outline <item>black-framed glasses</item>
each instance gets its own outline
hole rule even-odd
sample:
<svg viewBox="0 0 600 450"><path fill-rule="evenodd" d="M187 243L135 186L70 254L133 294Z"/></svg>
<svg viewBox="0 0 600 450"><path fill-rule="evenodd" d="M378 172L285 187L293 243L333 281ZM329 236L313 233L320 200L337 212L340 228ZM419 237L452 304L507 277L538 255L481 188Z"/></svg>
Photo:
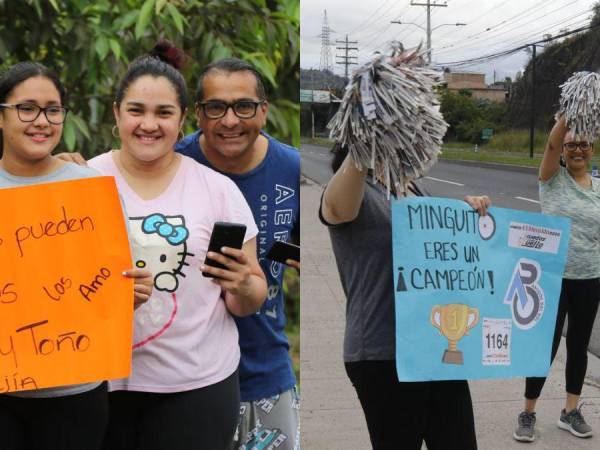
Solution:
<svg viewBox="0 0 600 450"><path fill-rule="evenodd" d="M228 109L231 108L236 116L241 119L252 119L256 114L258 106L262 105L265 101L260 101L242 100L233 103L229 103L221 101L216 101L200 102L196 104L201 107L201 108L205 116L210 119L218 119L224 117L226 114Z"/></svg>
<svg viewBox="0 0 600 450"><path fill-rule="evenodd" d="M32 103L22 103L20 104L0 104L0 107L5 108L13 108L17 110L18 118L23 122L34 122L39 116L43 112L48 122L55 125L59 125L64 123L68 112L68 108L58 105L51 105L44 108Z"/></svg>
<svg viewBox="0 0 600 450"><path fill-rule="evenodd" d="M568 151L574 151L578 148L585 152L585 151L589 151L591 150L593 145L588 141L582 141L580 142L568 142L563 144L563 147Z"/></svg>

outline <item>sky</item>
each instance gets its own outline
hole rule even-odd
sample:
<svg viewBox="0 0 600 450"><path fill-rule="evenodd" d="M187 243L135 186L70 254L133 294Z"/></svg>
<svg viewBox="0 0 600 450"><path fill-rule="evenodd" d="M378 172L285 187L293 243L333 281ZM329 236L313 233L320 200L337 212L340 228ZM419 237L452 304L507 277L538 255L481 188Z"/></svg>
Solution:
<svg viewBox="0 0 600 450"><path fill-rule="evenodd" d="M592 15L591 9L597 0L432 0L431 3L444 4L448 6L431 7L432 46L432 59L434 64L450 66L454 63L492 54L544 39L548 34L553 36L588 25ZM400 40L406 48L416 47L422 40L424 49L426 42L426 6L411 5L411 0L301 0L301 68L307 69L320 67L322 42L322 31L325 9L330 33L330 62L335 63L337 54L343 53L337 47L336 40L344 40L347 34L349 41L358 41L350 47L358 47L358 52L354 51L349 55L355 55L359 64L366 62L374 51L385 51L389 40ZM531 57L531 52L522 50L514 54L480 63L452 67L453 71L485 73L487 84L508 77L515 78L517 72L522 71ZM344 75L344 66L334 63L334 73ZM412 0L412 3L427 3L427 0ZM537 47L537 54L543 52L543 47ZM404 23L396 24L390 21L399 21ZM463 22L465 26L455 26Z"/></svg>

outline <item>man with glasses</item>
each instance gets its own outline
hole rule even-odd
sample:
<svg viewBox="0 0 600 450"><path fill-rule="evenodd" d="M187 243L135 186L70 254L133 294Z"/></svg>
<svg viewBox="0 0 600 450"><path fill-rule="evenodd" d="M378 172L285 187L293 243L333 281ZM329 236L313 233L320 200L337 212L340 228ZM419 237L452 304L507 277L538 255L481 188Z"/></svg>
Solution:
<svg viewBox="0 0 600 450"><path fill-rule="evenodd" d="M265 258L275 240L291 241L299 226L299 198L300 156L297 150L279 142L262 131L267 119L268 104L261 76L252 65L234 58L218 61L208 66L200 73L195 102L195 109L199 130L183 139L176 147L177 151L228 176L240 188L252 210L259 229L257 248L259 261L268 280L268 297L258 314L236 319L240 336L241 359L240 363L241 417L233 448L251 448L255 442L279 443L278 449L299 449L299 408L294 376L288 352L289 346L284 332L285 320L283 297L283 265ZM290 262L297 267L300 263Z"/></svg>

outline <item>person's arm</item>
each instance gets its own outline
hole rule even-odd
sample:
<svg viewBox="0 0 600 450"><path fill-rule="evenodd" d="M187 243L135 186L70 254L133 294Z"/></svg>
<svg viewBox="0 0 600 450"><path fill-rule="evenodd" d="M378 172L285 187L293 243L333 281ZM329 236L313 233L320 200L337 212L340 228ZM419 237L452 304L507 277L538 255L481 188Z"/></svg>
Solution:
<svg viewBox="0 0 600 450"><path fill-rule="evenodd" d="M348 154L340 167L336 172L328 183L323 196L321 207L322 218L329 224L334 225L352 221L357 217L364 196L365 182L368 172L366 168L359 169Z"/></svg>
<svg viewBox="0 0 600 450"><path fill-rule="evenodd" d="M62 160L67 162L71 162L81 166L87 166L87 162L86 161L80 153L76 152L63 152L55 155L55 157Z"/></svg>
<svg viewBox="0 0 600 450"><path fill-rule="evenodd" d="M231 314L241 317L250 315L259 310L267 296L267 285L265 276L258 262L256 254L256 237L245 242L241 250L225 247L220 250L225 254L210 252L206 255L212 259L223 264L226 269L205 265L201 267L201 271L210 273L215 276L214 280L225 292L225 301L227 308Z"/></svg>
<svg viewBox="0 0 600 450"><path fill-rule="evenodd" d="M546 181L553 177L559 169L560 165L560 159L564 138L568 131L564 115L557 120L550 133L539 170L539 179L542 181Z"/></svg>

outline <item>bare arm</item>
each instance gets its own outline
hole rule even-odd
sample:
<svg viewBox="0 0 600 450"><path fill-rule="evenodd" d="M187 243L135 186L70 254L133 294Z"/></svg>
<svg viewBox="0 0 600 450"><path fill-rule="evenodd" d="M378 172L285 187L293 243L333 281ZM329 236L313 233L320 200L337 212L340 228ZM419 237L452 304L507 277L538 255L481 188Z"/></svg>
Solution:
<svg viewBox="0 0 600 450"><path fill-rule="evenodd" d="M359 171L349 154L345 159L341 166L328 183L324 193L321 208L322 215L326 222L334 225L354 220L357 216L361 206L364 194L365 182L367 175L367 169L363 168Z"/></svg>
<svg viewBox="0 0 600 450"><path fill-rule="evenodd" d="M64 153L59 153L55 155L57 158L67 162L72 162L81 166L87 166L87 162L86 161L80 153L76 152L62 152Z"/></svg>
<svg viewBox="0 0 600 450"><path fill-rule="evenodd" d="M222 251L224 254L209 252L208 257L225 265L227 269L222 269L204 265L201 270L212 274L216 277L214 281L225 291L225 301L227 308L231 314L241 317L252 314L259 310L267 296L267 288L266 279L257 259L256 238L252 238L244 244L241 250L227 247L223 247Z"/></svg>
<svg viewBox="0 0 600 450"><path fill-rule="evenodd" d="M560 157L564 138L568 130L565 119L563 114L553 127L550 133L539 170L539 179L542 181L548 181L559 170L560 164Z"/></svg>

